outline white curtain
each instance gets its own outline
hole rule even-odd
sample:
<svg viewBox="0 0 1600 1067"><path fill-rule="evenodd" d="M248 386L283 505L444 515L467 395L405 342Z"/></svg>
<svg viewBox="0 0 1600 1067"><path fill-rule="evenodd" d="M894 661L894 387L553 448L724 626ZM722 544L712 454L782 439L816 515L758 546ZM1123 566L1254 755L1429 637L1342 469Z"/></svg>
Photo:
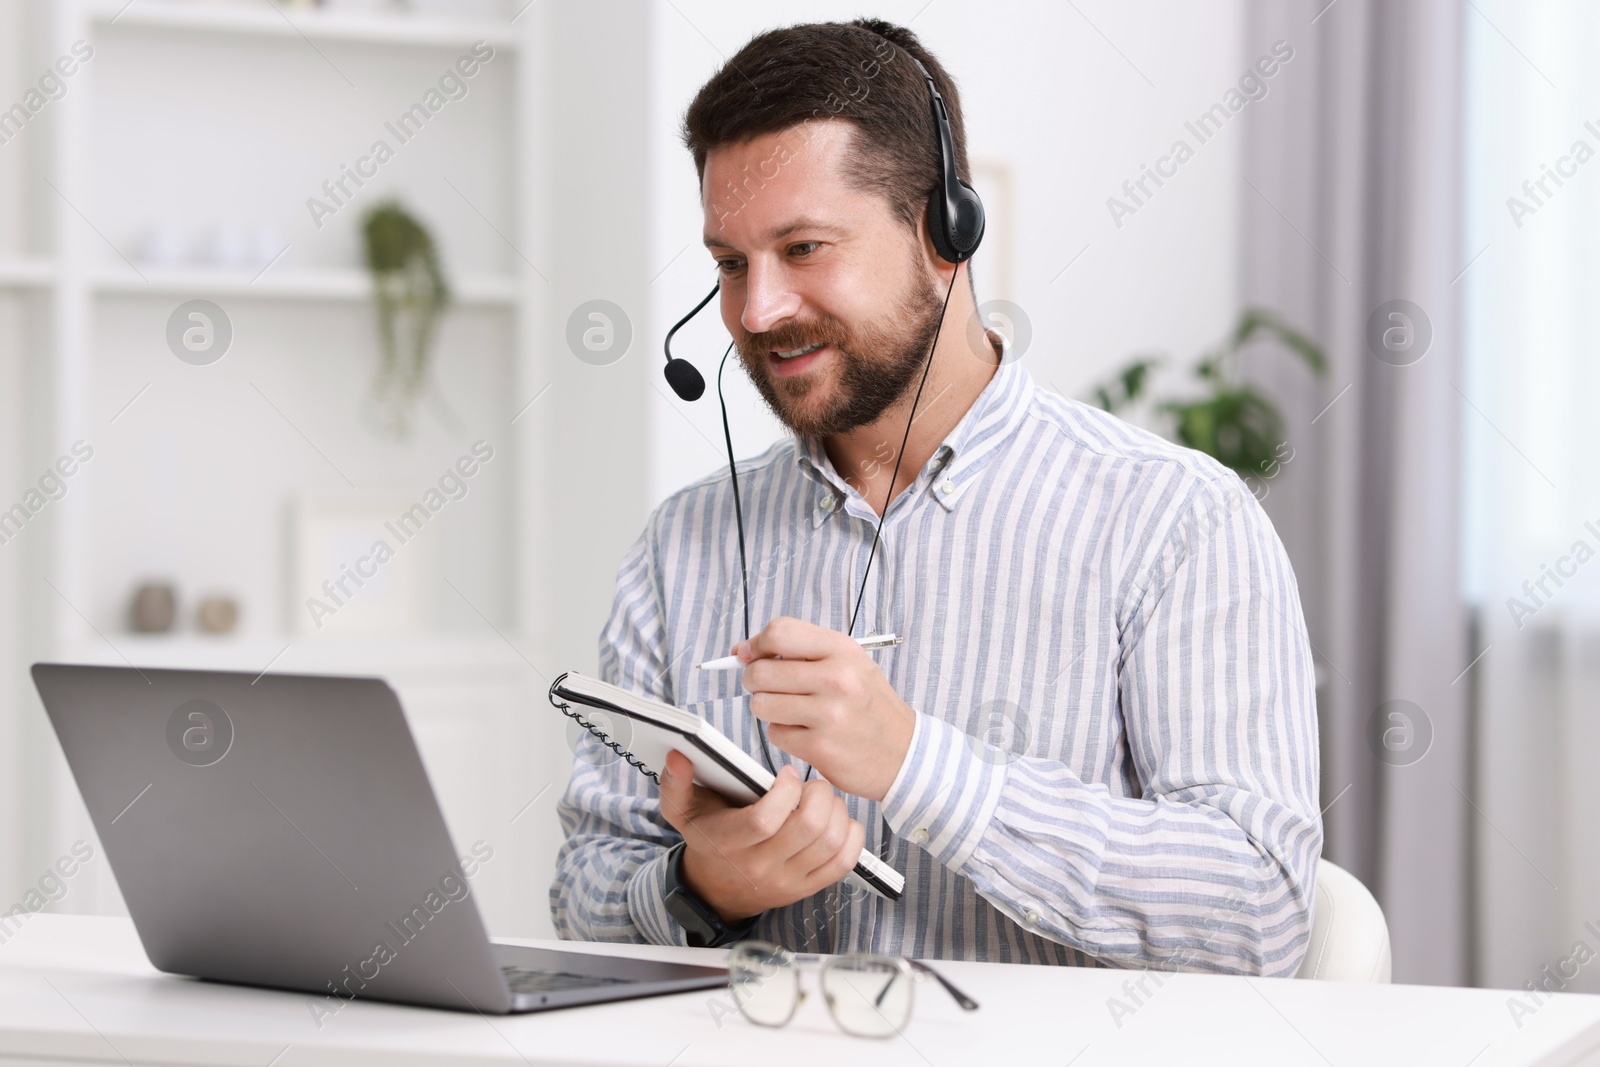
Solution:
<svg viewBox="0 0 1600 1067"><path fill-rule="evenodd" d="M1282 401L1293 458L1271 482L1265 503L1294 563L1318 664L1326 857L1357 874L1376 895L1390 924L1395 981L1457 985L1470 979L1471 764L1468 713L1468 616L1461 592L1459 493L1461 345L1456 277L1462 267L1460 133L1464 6L1454 0L1253 0L1247 11L1248 55L1282 39L1297 55L1244 126L1241 261L1243 300L1278 310L1325 345L1331 370L1320 383L1278 352L1261 352L1247 371ZM1400 329L1390 350L1381 341L1388 328Z"/></svg>
<svg viewBox="0 0 1600 1067"><path fill-rule="evenodd" d="M1480 815L1475 824L1477 978L1483 984L1517 988L1532 980L1555 990L1600 992L1600 805L1591 784L1600 774L1600 434L1600 70L1593 49L1600 36L1600 9L1585 0L1478 0L1467 20L1465 244L1474 261L1462 279L1466 360L1463 397L1466 588L1479 607L1476 778Z"/></svg>

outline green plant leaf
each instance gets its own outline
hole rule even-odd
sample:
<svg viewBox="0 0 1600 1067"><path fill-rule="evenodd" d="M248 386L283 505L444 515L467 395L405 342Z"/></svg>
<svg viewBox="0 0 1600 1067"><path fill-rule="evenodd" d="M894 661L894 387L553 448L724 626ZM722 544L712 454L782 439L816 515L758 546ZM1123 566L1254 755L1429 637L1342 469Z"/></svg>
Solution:
<svg viewBox="0 0 1600 1067"><path fill-rule="evenodd" d="M1264 332L1272 336L1302 359L1314 373L1320 376L1326 371L1327 361L1322 349L1307 336L1290 325L1274 312L1268 309L1252 307L1242 313L1234 329L1231 346L1236 351L1260 333Z"/></svg>
<svg viewBox="0 0 1600 1067"><path fill-rule="evenodd" d="M1091 398L1099 407L1108 412L1115 413L1137 402L1143 395L1153 374L1164 362L1164 357L1155 355L1138 358L1113 374L1111 378L1091 388Z"/></svg>
<svg viewBox="0 0 1600 1067"><path fill-rule="evenodd" d="M1260 477L1272 462L1283 439L1282 419L1272 401L1253 387L1245 385L1219 390L1207 398L1195 401L1169 401L1160 408L1175 417L1177 437L1181 443L1206 453L1236 472Z"/></svg>
<svg viewBox="0 0 1600 1067"><path fill-rule="evenodd" d="M1319 345L1268 308L1250 307L1243 310L1230 331L1220 343L1206 350L1192 368L1192 376L1203 387L1200 397L1158 399L1154 411L1171 421L1170 435L1184 445L1206 453L1242 475L1261 477L1273 467L1284 439L1283 419L1273 399L1237 376L1237 354L1243 346L1260 337L1274 338L1320 376L1326 371L1327 361ZM1094 397L1102 408L1114 414L1140 397L1149 387L1153 368L1161 362L1158 358L1140 358L1094 389Z"/></svg>

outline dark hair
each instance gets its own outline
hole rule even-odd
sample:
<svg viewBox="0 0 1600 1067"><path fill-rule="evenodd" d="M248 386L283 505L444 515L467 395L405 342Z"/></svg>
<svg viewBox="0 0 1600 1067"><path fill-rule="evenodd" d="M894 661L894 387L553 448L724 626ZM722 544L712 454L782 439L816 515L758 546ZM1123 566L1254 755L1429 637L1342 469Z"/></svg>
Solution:
<svg viewBox="0 0 1600 1067"><path fill-rule="evenodd" d="M915 228L926 209L928 197L939 181L938 144L925 81L910 56L926 66L945 102L952 131L958 177L970 183L962 114L957 87L942 66L909 29L876 19L858 19L848 23L814 23L768 31L753 38L702 87L686 112L682 134L703 183L707 155L712 149L799 126L813 120L835 118L854 124L850 180L855 187L883 195L897 216ZM760 187L760 176L746 177Z"/></svg>

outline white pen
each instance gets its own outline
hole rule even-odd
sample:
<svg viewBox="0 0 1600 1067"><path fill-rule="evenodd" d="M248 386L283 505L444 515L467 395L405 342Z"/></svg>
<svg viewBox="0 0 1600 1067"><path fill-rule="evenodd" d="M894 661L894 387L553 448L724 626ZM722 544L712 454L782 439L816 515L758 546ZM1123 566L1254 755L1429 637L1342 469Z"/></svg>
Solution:
<svg viewBox="0 0 1600 1067"><path fill-rule="evenodd" d="M884 635L870 635L854 639L864 649L870 651L902 644L903 638L894 634ZM695 665L695 669L706 670L722 670L739 668L746 665L736 656L728 656Z"/></svg>

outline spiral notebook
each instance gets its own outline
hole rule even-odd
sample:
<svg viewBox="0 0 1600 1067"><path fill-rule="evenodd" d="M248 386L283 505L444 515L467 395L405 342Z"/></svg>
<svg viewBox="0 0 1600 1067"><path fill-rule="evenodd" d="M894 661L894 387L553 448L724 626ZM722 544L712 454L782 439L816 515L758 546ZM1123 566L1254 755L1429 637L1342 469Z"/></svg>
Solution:
<svg viewBox="0 0 1600 1067"><path fill-rule="evenodd" d="M658 782L658 769L664 765L668 751L678 750L694 765L694 780L737 804L752 804L774 784L774 775L713 725L692 713L572 671L557 677L548 694L552 704L645 775ZM865 848L848 881L895 902L901 897L905 877ZM569 706L574 703L622 717L610 733Z"/></svg>

